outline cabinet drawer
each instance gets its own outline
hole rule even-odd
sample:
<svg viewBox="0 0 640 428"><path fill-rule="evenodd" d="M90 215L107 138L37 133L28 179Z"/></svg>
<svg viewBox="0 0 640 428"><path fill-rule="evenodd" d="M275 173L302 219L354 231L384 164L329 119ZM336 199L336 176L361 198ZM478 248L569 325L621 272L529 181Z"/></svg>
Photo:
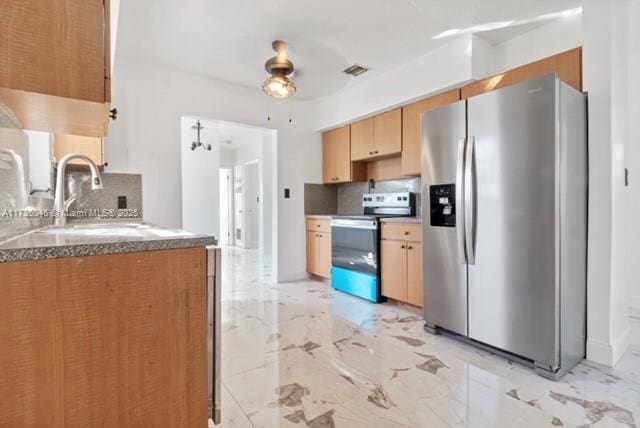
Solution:
<svg viewBox="0 0 640 428"><path fill-rule="evenodd" d="M418 223L383 223L381 229L381 239L410 241L417 242L422 242L422 224Z"/></svg>
<svg viewBox="0 0 640 428"><path fill-rule="evenodd" d="M327 218L327 219L308 218L306 221L306 230L311 231L325 232L330 233L331 231L331 220Z"/></svg>

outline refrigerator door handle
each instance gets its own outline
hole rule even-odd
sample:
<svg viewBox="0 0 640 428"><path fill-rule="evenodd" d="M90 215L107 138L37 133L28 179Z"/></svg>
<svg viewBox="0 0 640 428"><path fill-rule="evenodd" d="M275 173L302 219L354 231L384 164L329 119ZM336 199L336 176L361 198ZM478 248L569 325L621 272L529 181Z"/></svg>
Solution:
<svg viewBox="0 0 640 428"><path fill-rule="evenodd" d="M464 199L465 193L464 189L465 181L464 169L465 165L465 151L467 143L467 138L459 138L456 171L455 196L456 201L456 210L455 214L457 239L459 260L462 265L467 263L465 244L465 220Z"/></svg>
<svg viewBox="0 0 640 428"><path fill-rule="evenodd" d="M467 138L467 142L465 152L464 183L464 197L465 245L468 265L475 265L474 231L475 211L474 213L475 203L475 181L473 165L475 146L475 138L472 136Z"/></svg>

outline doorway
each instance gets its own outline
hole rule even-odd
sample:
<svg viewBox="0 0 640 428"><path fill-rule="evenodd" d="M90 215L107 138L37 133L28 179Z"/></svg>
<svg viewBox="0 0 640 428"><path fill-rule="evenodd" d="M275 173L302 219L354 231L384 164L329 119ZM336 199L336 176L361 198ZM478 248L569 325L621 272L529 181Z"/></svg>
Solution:
<svg viewBox="0 0 640 428"><path fill-rule="evenodd" d="M199 117L183 117L181 121L182 131L181 145L182 163L182 226L187 231L212 235L218 238L219 244L224 247L236 247L243 250L233 254L246 255L247 260L260 260L260 264L277 277L277 152L276 148L277 134L275 130ZM200 137L204 146L212 149L204 149L199 145L193 151L194 141L199 137L195 130L198 120L202 126Z"/></svg>

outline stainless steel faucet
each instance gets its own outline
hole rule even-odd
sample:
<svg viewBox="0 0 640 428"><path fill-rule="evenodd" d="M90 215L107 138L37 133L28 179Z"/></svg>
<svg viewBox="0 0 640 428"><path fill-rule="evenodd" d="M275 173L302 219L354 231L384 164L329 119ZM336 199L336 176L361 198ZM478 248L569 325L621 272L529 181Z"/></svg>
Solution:
<svg viewBox="0 0 640 428"><path fill-rule="evenodd" d="M79 159L84 161L89 165L91 172L91 185L92 190L98 190L103 188L101 176L97 167L93 161L85 155L77 154L68 154L61 159L58 163L56 181L56 185L53 210L57 215L54 219L54 227L64 227L66 224L66 211L69 205L73 202L73 198L66 199L65 192L65 170L70 160L75 159Z"/></svg>

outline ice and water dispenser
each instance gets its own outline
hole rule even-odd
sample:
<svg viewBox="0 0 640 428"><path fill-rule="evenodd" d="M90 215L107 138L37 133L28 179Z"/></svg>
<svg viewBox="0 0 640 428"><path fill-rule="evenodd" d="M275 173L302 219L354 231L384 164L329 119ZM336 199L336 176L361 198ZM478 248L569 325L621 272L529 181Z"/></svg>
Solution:
<svg viewBox="0 0 640 428"><path fill-rule="evenodd" d="M451 227L456 227L456 205L455 184L445 184L441 185L433 185L429 187L430 203L430 222L431 226Z"/></svg>

